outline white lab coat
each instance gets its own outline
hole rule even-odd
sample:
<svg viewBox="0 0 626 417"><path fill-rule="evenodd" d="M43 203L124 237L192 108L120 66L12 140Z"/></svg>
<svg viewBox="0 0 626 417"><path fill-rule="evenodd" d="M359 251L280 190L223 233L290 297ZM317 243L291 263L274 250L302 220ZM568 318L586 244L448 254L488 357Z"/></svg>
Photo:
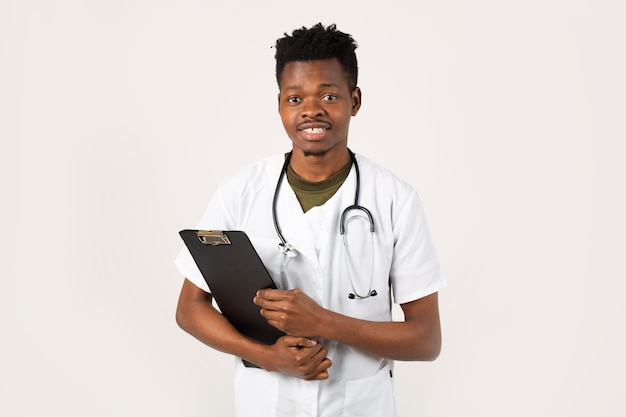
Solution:
<svg viewBox="0 0 626 417"><path fill-rule="evenodd" d="M344 208L354 204L356 177L354 167L336 194L323 205L303 213L295 194L286 180L282 183L277 202L277 217L285 239L299 251L295 258L286 257L277 248L279 241L272 219L272 201L276 184L284 159L284 155L277 155L245 168L224 181L220 186L197 227L201 229L245 230L278 287L284 289L299 288L325 308L350 316L373 321L391 321L391 300L399 304L415 300L440 290L445 284L428 230L418 195L408 184L366 158L357 155L361 176L360 204L368 208L374 218L375 230L372 247L369 223L358 211L351 212L346 223L348 255L352 262L350 268L346 260L345 246L339 233L339 220ZM393 361L371 355L331 340L321 340L333 362L328 380L312 382L253 368L246 368L237 360L235 382L236 416L350 416L387 417L395 415L392 376ZM209 290L187 251L183 249L175 262L179 271L201 289ZM366 294L371 287L379 295L360 300L347 298L349 293Z"/></svg>

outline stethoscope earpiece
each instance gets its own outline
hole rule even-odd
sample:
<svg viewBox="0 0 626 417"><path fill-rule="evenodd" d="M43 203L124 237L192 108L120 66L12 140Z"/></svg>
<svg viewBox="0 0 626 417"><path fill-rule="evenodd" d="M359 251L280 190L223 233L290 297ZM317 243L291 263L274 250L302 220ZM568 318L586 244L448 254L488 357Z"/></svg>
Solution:
<svg viewBox="0 0 626 417"><path fill-rule="evenodd" d="M288 257L292 258L296 257L297 253L294 246L290 243L284 243L280 242L278 246L280 251L285 255Z"/></svg>
<svg viewBox="0 0 626 417"><path fill-rule="evenodd" d="M364 299L370 297L376 296L377 294L376 290L371 290L367 296L357 296L357 295L353 293L349 293L348 296L349 299L353 299L357 298L360 299Z"/></svg>

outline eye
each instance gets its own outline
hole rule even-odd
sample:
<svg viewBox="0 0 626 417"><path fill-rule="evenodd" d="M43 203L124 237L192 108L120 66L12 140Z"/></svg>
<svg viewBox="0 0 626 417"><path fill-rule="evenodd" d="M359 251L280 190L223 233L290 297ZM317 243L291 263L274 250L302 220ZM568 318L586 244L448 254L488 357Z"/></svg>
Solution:
<svg viewBox="0 0 626 417"><path fill-rule="evenodd" d="M297 103L301 100L300 99L299 97L292 96L290 97L289 97L285 100L289 103Z"/></svg>
<svg viewBox="0 0 626 417"><path fill-rule="evenodd" d="M336 95L330 94L326 94L328 95L324 95L322 98L323 101L333 101L337 99L338 97Z"/></svg>

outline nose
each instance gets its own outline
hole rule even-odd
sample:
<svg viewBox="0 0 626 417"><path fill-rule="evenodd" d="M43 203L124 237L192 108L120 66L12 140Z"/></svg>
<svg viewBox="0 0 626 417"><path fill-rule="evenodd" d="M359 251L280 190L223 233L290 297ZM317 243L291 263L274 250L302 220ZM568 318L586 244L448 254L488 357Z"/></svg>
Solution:
<svg viewBox="0 0 626 417"><path fill-rule="evenodd" d="M321 104L318 100L306 100L303 104L302 110L301 114L302 118L315 118L324 114L324 110Z"/></svg>

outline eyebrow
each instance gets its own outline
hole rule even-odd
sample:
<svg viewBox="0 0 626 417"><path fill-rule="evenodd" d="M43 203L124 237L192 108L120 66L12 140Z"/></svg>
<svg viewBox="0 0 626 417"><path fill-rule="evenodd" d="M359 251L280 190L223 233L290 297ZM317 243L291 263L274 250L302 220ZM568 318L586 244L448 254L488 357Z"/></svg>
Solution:
<svg viewBox="0 0 626 417"><path fill-rule="evenodd" d="M339 88L337 84L333 83L322 83L317 85L318 88ZM290 85L292 86L285 87L283 91L285 91L298 90L302 88L301 85Z"/></svg>

